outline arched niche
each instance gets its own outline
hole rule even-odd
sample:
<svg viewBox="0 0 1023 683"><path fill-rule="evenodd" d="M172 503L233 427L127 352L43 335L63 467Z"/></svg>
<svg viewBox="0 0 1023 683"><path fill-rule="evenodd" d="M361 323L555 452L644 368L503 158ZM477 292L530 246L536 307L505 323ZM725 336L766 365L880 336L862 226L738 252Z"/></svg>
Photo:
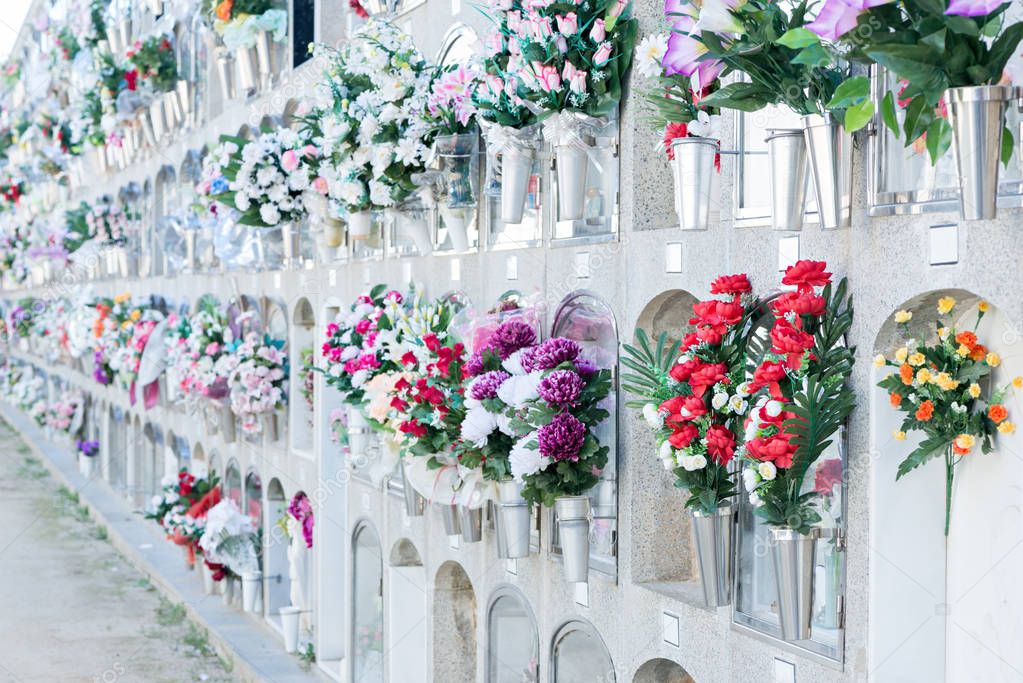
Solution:
<svg viewBox="0 0 1023 683"><path fill-rule="evenodd" d="M187 151L179 168L178 175L179 180L182 186L187 187L191 187L198 183L202 176L202 170L203 160L207 151L204 147L203 149L195 149Z"/></svg>
<svg viewBox="0 0 1023 683"><path fill-rule="evenodd" d="M840 610L844 604L845 570L844 536L846 525L846 433L843 427L832 436L830 444L805 474L801 493L818 492L816 510L821 516L819 537L816 546L811 633L810 639L798 642L798 646L827 659L842 661L844 656L845 633ZM747 495L738 495L736 499L738 506L738 523L736 528L735 589L733 599L733 621L769 637L781 639L781 630L777 607L778 598L769 527L756 513ZM770 333L776 319L770 307L779 291L762 298L750 331L746 351L747 373L750 378L772 345Z"/></svg>
<svg viewBox="0 0 1023 683"><path fill-rule="evenodd" d="M158 494L162 488L162 479L164 475L164 438L162 429L156 424L150 422L145 424L143 428L142 459L142 494L147 505L152 497Z"/></svg>
<svg viewBox="0 0 1023 683"><path fill-rule="evenodd" d="M245 505L244 509L254 525L261 532L268 528L264 525L263 510L264 506L263 497L263 489L261 477L256 469L252 468L246 475L244 485L245 490L244 493Z"/></svg>
<svg viewBox="0 0 1023 683"><path fill-rule="evenodd" d="M436 60L440 65L462 65L467 64L479 54L479 39L475 30L463 23L457 22L450 27L445 35Z"/></svg>
<svg viewBox="0 0 1023 683"><path fill-rule="evenodd" d="M477 600L470 578L459 563L450 560L443 563L437 571L434 581L433 612L433 681L477 681Z"/></svg>
<svg viewBox="0 0 1023 683"><path fill-rule="evenodd" d="M130 457L128 459L128 496L134 505L140 507L146 503L145 493L145 469L147 461L148 450L144 442L142 422L137 414L131 420L129 448Z"/></svg>
<svg viewBox="0 0 1023 683"><path fill-rule="evenodd" d="M190 473L198 477L211 476L214 472L210 464L207 460L205 451L201 443L197 442L191 446L190 451L191 456L188 467Z"/></svg>
<svg viewBox="0 0 1023 683"><path fill-rule="evenodd" d="M153 201L154 205L154 217L153 226L147 246L144 242L144 248L148 250L148 258L152 264L150 272L155 276L169 274L165 251L165 246L174 251L179 236L171 224L171 218L178 209L180 203L179 194L179 186L173 166L163 165L156 176Z"/></svg>
<svg viewBox="0 0 1023 683"><path fill-rule="evenodd" d="M551 683L575 683L583 681L599 681L603 683L615 683L616 674L610 654L602 638L592 625L582 620L571 620L562 625L555 633L551 645Z"/></svg>
<svg viewBox="0 0 1023 683"><path fill-rule="evenodd" d="M231 319L233 309L236 305L241 313L245 314L242 318L243 321L239 327L242 337L250 331L259 333L264 330L264 315L262 303L258 298L250 295L243 295L228 306L228 318Z"/></svg>
<svg viewBox="0 0 1023 683"><path fill-rule="evenodd" d="M641 665L632 679L633 683L695 683L694 679L688 674L682 666L675 662L667 659L657 658L648 661Z"/></svg>
<svg viewBox="0 0 1023 683"><path fill-rule="evenodd" d="M944 535L945 476L944 460L940 455L895 481L899 463L922 442L920 432L908 431L904 442L892 435L902 428L903 412L890 406L888 394L875 384L896 368L871 368L869 393L870 471L869 484L870 522L868 663L878 680L1014 680L1023 668L1023 654L1017 644L1023 628L1023 588L1018 580L1018 569L1023 563L1023 526L1019 498L1023 485L1018 456L1023 450L1021 432L996 435L993 452L965 455L955 470L950 528L947 540ZM891 358L909 337L933 344L938 319L957 325L959 331L973 330L980 295L962 289L923 292L897 306L880 327L872 351ZM975 330L979 341L1003 358L989 378L981 382L985 395L1023 373L1023 353L1019 348L1018 324L993 303ZM1009 390L1004 402L1011 421L1018 423L1023 413L1018 391ZM939 316L936 302L943 296L952 296L957 302L950 315ZM898 309L913 313L908 327L902 329L893 318Z"/></svg>
<svg viewBox="0 0 1023 683"><path fill-rule="evenodd" d="M428 625L427 610L428 580L419 551L409 539L402 538L394 543L389 554L387 574L387 637L386 641L389 677L393 681L399 679L406 683L424 683L428 680L427 647Z"/></svg>
<svg viewBox="0 0 1023 683"><path fill-rule="evenodd" d="M535 617L526 599L519 590L510 586L504 586L497 589L491 596L486 615L487 622L486 675L486 683L502 683L514 681L539 681L539 636Z"/></svg>
<svg viewBox="0 0 1023 683"><path fill-rule="evenodd" d="M351 666L350 673L353 681L363 681L367 683L384 683L384 626L383 565L382 550L379 537L371 524L365 521L357 525L352 538L352 561Z"/></svg>
<svg viewBox="0 0 1023 683"><path fill-rule="evenodd" d="M609 413L609 418L593 430L601 444L609 447L608 461L597 484L589 493L593 517L591 524L591 568L611 576L617 576L617 519L618 511L617 478L618 429L616 381L613 381L611 391L602 405ZM613 377L618 378L618 330L613 311L607 302L594 293L584 290L578 290L567 295L555 310L550 337L564 337L575 341L583 348L583 356L602 368L610 369ZM552 541L554 550L560 553L557 536L557 524L552 524Z"/></svg>
<svg viewBox="0 0 1023 683"><path fill-rule="evenodd" d="M314 310L308 299L303 297L295 303L292 314L291 337L289 346L291 375L289 397L289 431L292 449L297 452L311 456L313 449L313 438L316 376L312 369L314 362L316 341L315 337L316 323Z"/></svg>
<svg viewBox="0 0 1023 683"><path fill-rule="evenodd" d="M271 336L271 338L287 342L288 338L288 322L287 307L285 303L279 299L268 297L263 297L260 308L262 312L263 327L263 331Z"/></svg>
<svg viewBox="0 0 1023 683"><path fill-rule="evenodd" d="M244 512L243 495L241 473L239 466L236 460L232 458L228 462L224 471L223 485L225 490L223 492L225 497L235 502L239 509Z"/></svg>
<svg viewBox="0 0 1023 683"><path fill-rule="evenodd" d="M667 582L674 583L697 582L699 578L690 518L682 512L686 495L674 486L675 476L665 469L657 457L654 437L640 410L626 410L634 456L629 463L634 481L641 482L645 495L631 497L633 531L630 535L633 577L636 582ZM678 341L692 328L689 323L697 297L685 290L675 289L662 292L651 299L642 309L634 327L646 333L654 350L658 346L660 335L665 334L664 353L677 358ZM631 343L635 346L637 341L634 333Z"/></svg>
<svg viewBox="0 0 1023 683"><path fill-rule="evenodd" d="M272 478L266 488L266 506L262 524L263 529L271 531L264 534L264 573L266 577L266 592L265 601L267 618L273 623L279 623L278 617L280 608L291 605L291 582L288 555L289 539L277 525L278 521L286 519L288 503L283 486L278 478Z"/></svg>
<svg viewBox="0 0 1023 683"><path fill-rule="evenodd" d="M267 114L262 117L259 122L259 132L267 132L276 130L285 127L281 116Z"/></svg>
<svg viewBox="0 0 1023 683"><path fill-rule="evenodd" d="M283 126L290 128L295 128L300 125L299 114L302 108L302 102L296 98L289 98L286 103L282 111L281 118Z"/></svg>

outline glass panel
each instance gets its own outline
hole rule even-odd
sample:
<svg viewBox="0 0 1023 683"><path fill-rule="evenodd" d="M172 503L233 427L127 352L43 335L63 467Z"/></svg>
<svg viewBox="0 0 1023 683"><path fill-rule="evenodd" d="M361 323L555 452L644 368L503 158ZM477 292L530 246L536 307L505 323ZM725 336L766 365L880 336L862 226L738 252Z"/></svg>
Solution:
<svg viewBox="0 0 1023 683"><path fill-rule="evenodd" d="M293 25L292 29L293 37L293 67L298 67L310 58L308 47L315 39L315 0L293 0L292 7L292 13Z"/></svg>
<svg viewBox="0 0 1023 683"><path fill-rule="evenodd" d="M819 492L822 537L817 543L811 640L798 642L798 646L836 660L841 660L844 639L840 623L839 604L844 594L845 556L838 549L839 533L844 531L845 484L845 433L842 429L804 479L803 492ZM781 638L775 578L768 527L754 512L745 494L739 497L739 544L736 575L735 621L773 637ZM773 319L769 314L758 322L748 349L752 369L770 346L768 335Z"/></svg>
<svg viewBox="0 0 1023 683"><path fill-rule="evenodd" d="M604 645L595 634L583 629L573 629L564 634L555 644L553 660L554 664L553 683L575 683L599 681L603 683L613 683L616 679L612 661Z"/></svg>
<svg viewBox="0 0 1023 683"><path fill-rule="evenodd" d="M384 683L383 669L383 564L380 544L374 531L366 525L356 532L353 557L353 623L352 666L353 680L362 683Z"/></svg>
<svg viewBox="0 0 1023 683"><path fill-rule="evenodd" d="M601 368L611 368L613 377L611 391L602 405L611 416L593 431L601 444L609 447L608 463L601 476L601 480L590 493L593 516L591 527L591 555L596 568L611 574L616 573L617 501L616 475L617 471L617 390L618 338L615 320L610 307L600 298L584 291L569 295L558 309L552 329L552 336L562 336L576 341L582 346L585 356ZM552 541L555 551L559 551L556 524L554 524Z"/></svg>
<svg viewBox="0 0 1023 683"><path fill-rule="evenodd" d="M488 683L530 683L538 680L537 663L539 643L537 629L531 613L518 597L505 595L495 599L490 609L488 625L487 679Z"/></svg>
<svg viewBox="0 0 1023 683"><path fill-rule="evenodd" d="M247 475L245 483L245 489L246 511L248 515L257 529L262 529L262 488L260 476L256 472L252 472Z"/></svg>
<svg viewBox="0 0 1023 683"><path fill-rule="evenodd" d="M781 129L798 129L802 127L799 115L783 105L770 105L759 111L751 113L739 113L737 120L737 198L737 219L768 223L771 218L771 193L770 172L766 140L769 131ZM812 187L807 187L806 208L808 213L816 212L816 200Z"/></svg>
<svg viewBox="0 0 1023 683"><path fill-rule="evenodd" d="M929 201L958 200L958 184L955 158L951 151L938 160L937 164L932 166L923 139L905 146L888 127L878 122L878 134L871 139L875 149L875 205L920 203ZM1005 194L1019 194L1023 191L1020 182L1023 177L1023 165L1018 144L1008 166L1000 166L1000 193ZM875 96L878 102L889 89L898 96L900 87L895 76L879 69L875 77ZM1011 101L1006 118L1007 127L1019 141L1021 114ZM905 110L897 105L896 114L901 128L905 118Z"/></svg>
<svg viewBox="0 0 1023 683"><path fill-rule="evenodd" d="M242 499L241 478L237 463L233 461L227 464L224 479L224 489L228 498L236 503L240 510L243 510Z"/></svg>
<svg viewBox="0 0 1023 683"><path fill-rule="evenodd" d="M586 175L584 186L584 210L582 220L561 220L560 206L556 210L558 218L554 223L553 239L583 238L614 234L616 230L619 177L619 162L617 152L617 142L619 134L618 120L612 120L598 131L589 142ZM555 186L554 198L558 197L557 174L553 174Z"/></svg>
<svg viewBox="0 0 1023 683"><path fill-rule="evenodd" d="M487 153L486 158L487 170L487 181L484 188L483 216L486 224L488 249L525 248L539 246L542 237L543 201L547 191L543 176L544 164L550 163L545 151L535 159L530 177L522 222L517 224L504 223L501 219L501 194L500 155Z"/></svg>
<svg viewBox="0 0 1023 683"><path fill-rule="evenodd" d="M433 250L435 227L433 216L434 212L426 210L419 201L409 201L385 217L385 221L389 238L387 251L389 256L397 257L430 254Z"/></svg>

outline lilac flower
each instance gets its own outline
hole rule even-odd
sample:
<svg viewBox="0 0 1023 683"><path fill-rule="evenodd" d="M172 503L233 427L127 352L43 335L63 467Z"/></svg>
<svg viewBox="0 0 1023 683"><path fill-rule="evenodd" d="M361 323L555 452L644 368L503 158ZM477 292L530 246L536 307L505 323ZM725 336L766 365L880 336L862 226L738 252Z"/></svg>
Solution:
<svg viewBox="0 0 1023 683"><path fill-rule="evenodd" d="M725 65L719 60L707 60L701 59L709 50L699 41L684 33L673 31L669 37L667 49L662 59L662 66L666 75L681 75L696 80L692 85L693 90L698 92L710 85L720 74Z"/></svg>
<svg viewBox="0 0 1023 683"><path fill-rule="evenodd" d="M479 401L496 398L499 387L510 377L509 373L499 370L484 373L477 377L471 385L470 394L471 398Z"/></svg>
<svg viewBox="0 0 1023 683"><path fill-rule="evenodd" d="M88 457L94 457L98 452L100 443L96 440L76 440L76 449L82 454Z"/></svg>
<svg viewBox="0 0 1023 683"><path fill-rule="evenodd" d="M571 407L576 405L579 397L585 385L584 380L575 372L571 370L557 370L546 375L541 381L538 387L539 396L552 406L563 407Z"/></svg>
<svg viewBox="0 0 1023 683"><path fill-rule="evenodd" d="M112 379L109 374L105 371L102 351L96 350L94 356L94 378L96 382L102 385L109 385Z"/></svg>
<svg viewBox="0 0 1023 683"><path fill-rule="evenodd" d="M595 363L588 359L580 357L580 358L575 359L574 363L576 372L584 378L590 378L598 372L598 369Z"/></svg>
<svg viewBox="0 0 1023 683"><path fill-rule="evenodd" d="M540 344L533 353L529 355L530 364L537 370L545 370L552 369L565 362L573 361L581 354L581 347L574 341L561 337L556 337L547 340ZM526 368L524 360L522 367Z"/></svg>
<svg viewBox="0 0 1023 683"><path fill-rule="evenodd" d="M955 15L973 17L985 16L992 13L1005 3L1005 0L950 0L949 5L945 12L948 15Z"/></svg>
<svg viewBox="0 0 1023 683"><path fill-rule="evenodd" d="M886 4L892 0L827 0L814 21L804 26L824 40L835 41L856 27L860 15L872 7ZM958 0L952 0L954 4Z"/></svg>
<svg viewBox="0 0 1023 683"><path fill-rule="evenodd" d="M556 461L566 460L577 461L586 436L586 427L579 419L569 413L560 413L554 416L550 423L539 428L537 433L539 450L541 454Z"/></svg>
<svg viewBox="0 0 1023 683"><path fill-rule="evenodd" d="M533 327L519 320L511 320L503 323L495 329L488 342L488 347L503 360L508 358L514 352L536 343L536 333Z"/></svg>

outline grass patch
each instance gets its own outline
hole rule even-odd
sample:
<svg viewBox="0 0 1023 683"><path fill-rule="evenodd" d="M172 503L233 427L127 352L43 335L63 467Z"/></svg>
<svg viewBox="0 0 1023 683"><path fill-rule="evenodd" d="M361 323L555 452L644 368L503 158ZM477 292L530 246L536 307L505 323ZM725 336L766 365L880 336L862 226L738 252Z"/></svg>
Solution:
<svg viewBox="0 0 1023 683"><path fill-rule="evenodd" d="M207 657L214 655L215 653L209 642L207 631L193 623L189 622L188 627L188 631L183 638L184 644L194 650L194 652L200 656Z"/></svg>
<svg viewBox="0 0 1023 683"><path fill-rule="evenodd" d="M303 646L298 648L296 655L299 659L303 668L307 671L316 660L315 648L312 642L308 642Z"/></svg>
<svg viewBox="0 0 1023 683"><path fill-rule="evenodd" d="M93 534L96 539L102 541L107 541L109 537L107 528L105 526L99 525L94 528Z"/></svg>
<svg viewBox="0 0 1023 683"><path fill-rule="evenodd" d="M24 455L21 463L17 469L17 474L18 478L37 480L43 479L47 477L49 473L38 459L30 455Z"/></svg>
<svg viewBox="0 0 1023 683"><path fill-rule="evenodd" d="M62 485L57 490L58 499L59 497L63 503L71 505L78 505L80 498L78 493L69 489L66 486Z"/></svg>
<svg viewBox="0 0 1023 683"><path fill-rule="evenodd" d="M162 626L167 627L180 624L186 619L186 611L183 604L172 603L164 597L160 595L160 603L156 610L157 622Z"/></svg>

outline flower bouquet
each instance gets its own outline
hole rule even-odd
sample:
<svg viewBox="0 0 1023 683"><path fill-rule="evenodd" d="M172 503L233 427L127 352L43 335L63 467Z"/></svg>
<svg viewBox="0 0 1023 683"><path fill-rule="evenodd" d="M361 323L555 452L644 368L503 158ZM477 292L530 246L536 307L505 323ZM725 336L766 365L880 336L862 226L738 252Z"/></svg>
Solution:
<svg viewBox="0 0 1023 683"><path fill-rule="evenodd" d="M132 222L135 217L118 205L111 201L101 201L89 209L85 216L85 220L90 234L95 236L103 245L122 245L126 243L131 232Z"/></svg>
<svg viewBox="0 0 1023 683"><path fill-rule="evenodd" d="M326 74L330 103L315 113L325 155L332 162L323 169L332 206L346 217L350 238L367 239L371 230L371 211L397 208L418 190L412 175L423 172L431 128L420 114L426 109L432 72L409 36L387 21L370 19L357 30L338 51L316 45L316 53L329 61ZM404 221L400 227L410 232L425 227L420 221ZM429 239L413 232L416 243L425 247Z"/></svg>
<svg viewBox="0 0 1023 683"><path fill-rule="evenodd" d="M673 34L663 61L684 72L696 70L704 83L723 73L742 72L750 79L728 83L702 100L704 105L750 112L780 103L802 117L803 134L796 130L772 130L767 140L771 166L774 227L778 229L801 229L808 157L823 227L847 227L851 220L852 165L850 131L862 126L872 115L865 79L849 79L842 52L832 44L823 42L811 31L810 0L787 5L769 0L717 0L702 3L672 2L667 12L673 19Z"/></svg>
<svg viewBox="0 0 1023 683"><path fill-rule="evenodd" d="M921 431L924 439L899 465L897 479L938 456L944 457L946 493L944 533L948 536L955 469L964 457L974 454L978 448L985 455L993 450L996 434L1013 434L1015 428L1004 405L1010 386L1023 387L1023 379L1017 377L1009 384L992 389L989 378L1002 359L979 341L976 331L989 306L987 302L979 302L972 329L960 329L955 322L947 318L955 308L956 300L949 296L939 298L937 306L939 317L935 322L935 337L929 342L912 339L896 351L892 360L880 355L875 359L875 366L897 368L898 372L889 373L878 385L888 391L892 407L907 414L900 429L894 435L897 440L905 440L907 432ZM896 318L906 330L913 315L907 311L900 311Z"/></svg>
<svg viewBox="0 0 1023 683"><path fill-rule="evenodd" d="M515 35L508 38L517 41L522 60L519 77L524 86L524 97L538 112L538 118L543 121L545 138L554 146L558 174L559 220L577 220L583 218L589 154L594 146L597 133L607 127L607 117L617 112L625 77L631 62L638 26L636 19L626 17L629 0L602 0L567 6L559 2L547 5L531 4L520 18Z"/></svg>
<svg viewBox="0 0 1023 683"><path fill-rule="evenodd" d="M554 507L558 515L559 535L565 558L565 574L568 581L586 581L588 576L590 502L587 494L597 483L608 460L610 447L599 442L593 430L611 415L603 404L611 390L611 371L597 367L582 355L582 348L574 341L556 336L522 352L518 359L526 376L512 384L507 381L501 385L514 409L510 427L516 434L525 434L516 442L509 455L509 464L514 478L523 482L522 496L527 502Z"/></svg>
<svg viewBox="0 0 1023 683"><path fill-rule="evenodd" d="M170 368L175 379L177 398L192 410L207 407L216 412L216 423L225 439L232 440L235 432L233 414L230 408L230 395L229 378L234 362L230 349L235 343L236 333L226 315L212 297L204 297L199 303L196 312L188 318L182 317L177 326L169 329L168 347Z"/></svg>
<svg viewBox="0 0 1023 683"><path fill-rule="evenodd" d="M256 603L256 592L261 578L260 545L258 532L251 518L240 511L236 503L228 497L220 501L206 512L204 526L198 544L208 565L219 565L218 569L227 576L238 576L242 577L243 604L246 611L254 611Z"/></svg>
<svg viewBox="0 0 1023 683"><path fill-rule="evenodd" d="M513 478L510 457L512 450L524 434L512 430L511 417L532 397L539 379L537 374L527 374L520 359L535 348L537 339L535 315L528 311L510 318L490 329L485 323L476 327L472 340L473 352L464 366L466 410L462 422L456 452L461 467L475 471L491 488L496 487L501 531L499 535L499 556L510 558L526 557L529 553L530 504L521 496L524 482Z"/></svg>
<svg viewBox="0 0 1023 683"><path fill-rule="evenodd" d="M55 402L49 405L46 420L47 426L59 433L71 436L76 422L80 427L81 421L75 419L79 412L84 409L84 401L81 392L75 389L66 389Z"/></svg>
<svg viewBox="0 0 1023 683"><path fill-rule="evenodd" d="M234 364L229 377L231 408L239 420L243 433L250 434L265 433L272 442L277 438L276 411L282 410L286 404L287 355L283 350L284 342L250 331L232 353Z"/></svg>
<svg viewBox="0 0 1023 683"><path fill-rule="evenodd" d="M121 386L129 391L130 400L133 405L136 399L136 385L143 354L151 336L159 323L165 319L163 313L154 307L146 305L133 305L127 313L126 320L122 325L118 337L118 344L110 360L110 367L114 371Z"/></svg>
<svg viewBox="0 0 1023 683"><path fill-rule="evenodd" d="M663 131L663 145L672 169L675 188L675 206L682 230L706 230L709 226L711 205L713 197L714 171L720 172L719 109L702 105L702 98L719 87L716 78L703 83L701 71L707 63L674 64L665 60L668 46L681 39L683 34L673 32L667 35L657 34L648 36L642 40L636 50L636 70L649 82L642 94L647 101L651 123ZM666 18L670 24L684 24L689 17L673 15L668 4Z"/></svg>
<svg viewBox="0 0 1023 683"><path fill-rule="evenodd" d="M774 318L768 337L749 342L761 354L749 382L752 406L745 430L743 483L756 512L771 528L783 637L789 641L809 638L812 586L813 564L821 516L818 511L820 496L809 476L817 461L833 446L855 404L853 393L847 382L852 370L854 349L845 346L845 337L852 323L853 313L844 278L834 289L825 262L803 260L787 268L781 283L797 288L774 299L769 305ZM795 583L784 583L784 577L794 578Z"/></svg>
<svg viewBox="0 0 1023 683"><path fill-rule="evenodd" d="M690 323L697 328L682 339L678 356L668 351L666 334L661 335L654 349L643 329L636 332L638 346L624 345L623 364L633 372L623 377L623 387L638 398L626 404L641 409L648 424L654 431L660 458L665 468L674 471L676 487L689 491L686 506L692 513L705 600L709 607L730 604L732 579L732 530L736 509L730 500L736 495L734 474L729 467L743 436L751 385L744 382L746 350L750 326L759 309L751 296L752 288L745 274L720 276L711 283L710 293L728 296L728 300L712 299L695 304Z"/></svg>
<svg viewBox="0 0 1023 683"><path fill-rule="evenodd" d="M899 93L886 92L881 102L881 120L908 146L923 138L933 164L952 146L954 150L959 174L961 216L966 220L995 218L999 178L998 159L1008 165L1015 146L1013 136L1004 123L1008 102L1016 97L1003 71L1023 39L1023 21L1007 22L1006 13L1014 3L1004 0L950 0L941 3L922 0L889 0L846 4L837 0L828 0L820 14L832 28L828 34L849 47L852 58L881 65L904 83ZM906 108L901 123L895 105Z"/></svg>
<svg viewBox="0 0 1023 683"><path fill-rule="evenodd" d="M277 0L203 0L202 9L204 15L223 45L217 48L218 69L226 71L231 67L231 54L237 63L239 80L243 89L250 92L268 86L275 66L272 54L271 41L282 44L288 37L288 13ZM232 94L225 92L225 100ZM222 82L226 74L221 75Z"/></svg>

